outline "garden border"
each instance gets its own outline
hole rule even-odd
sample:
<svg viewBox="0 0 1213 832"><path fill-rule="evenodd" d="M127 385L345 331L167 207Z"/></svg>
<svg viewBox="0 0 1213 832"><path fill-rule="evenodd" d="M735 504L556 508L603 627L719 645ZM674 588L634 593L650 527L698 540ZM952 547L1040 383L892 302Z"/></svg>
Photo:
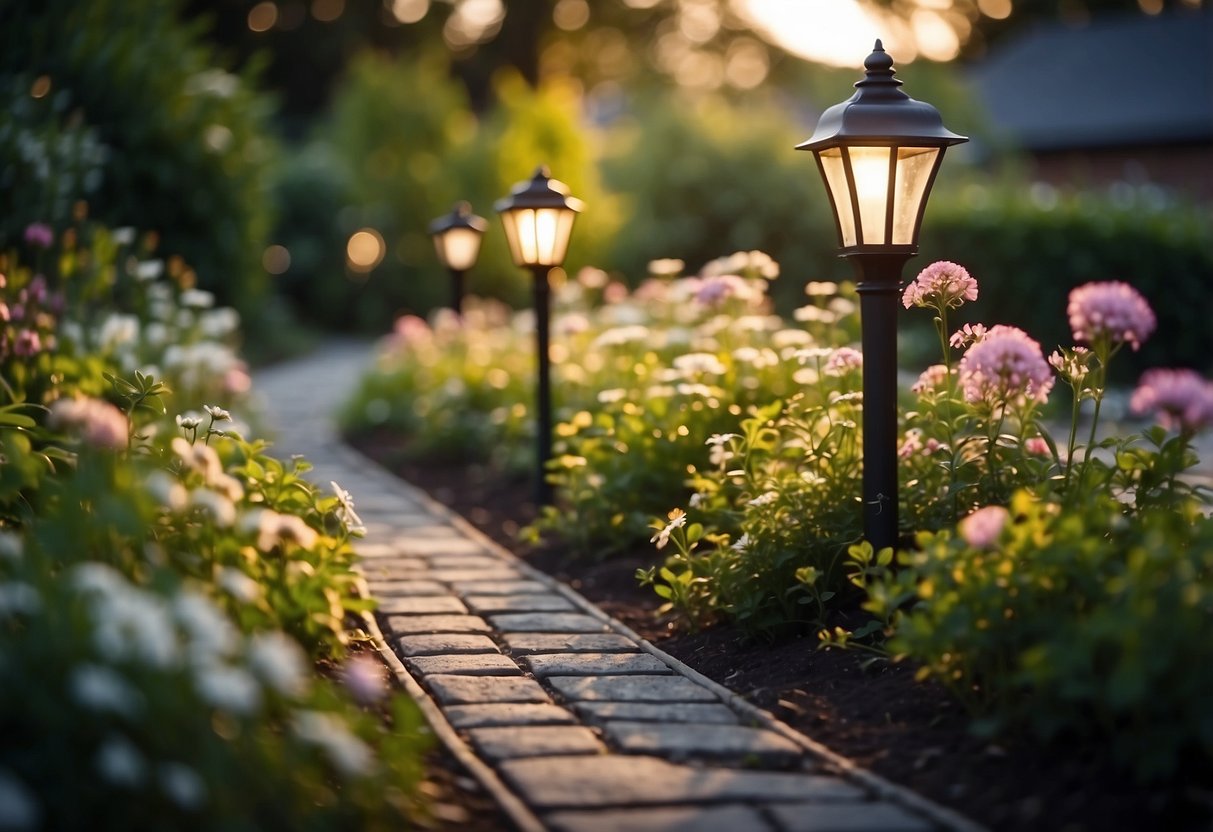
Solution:
<svg viewBox="0 0 1213 832"><path fill-rule="evenodd" d="M542 582L566 598L583 612L600 620L613 631L635 641L645 651L677 672L711 691L734 708L750 716L762 726L774 731L836 769L839 776L854 781L879 797L901 806L941 826L960 832L985 832L986 828L964 816L878 775L788 726L770 713L669 655L598 608L570 587L535 568L487 536L461 516L416 486L397 477L374 460L341 441L337 454L365 471L369 469L390 480L391 486L405 493L410 499L536 581ZM474 752L449 723L437 705L388 646L372 613L364 613L377 649L421 708L436 735L492 796L521 832L541 832L547 828L521 799Z"/></svg>

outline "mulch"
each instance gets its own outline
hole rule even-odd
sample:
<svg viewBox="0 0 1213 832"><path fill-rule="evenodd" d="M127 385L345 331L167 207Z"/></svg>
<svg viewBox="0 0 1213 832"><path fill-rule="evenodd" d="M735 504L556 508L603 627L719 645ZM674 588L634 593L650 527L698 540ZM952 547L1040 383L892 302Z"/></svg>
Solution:
<svg viewBox="0 0 1213 832"><path fill-rule="evenodd" d="M596 563L568 559L557 545L521 545L516 532L536 515L528 482L509 479L479 465L410 463L397 444L382 437L361 441L361 449L460 514L511 552L561 581L671 655L769 711L795 729L886 778L953 809L994 830L1080 832L1099 830L1159 830L1195 832L1213 831L1213 792L1207 772L1167 786L1142 786L1113 765L1105 748L1079 743L1056 743L1046 748L1018 736L989 741L972 735L964 709L941 686L915 681L913 666L870 661L856 653L819 649L812 633L767 640L755 639L725 624L694 632L675 619L657 614L661 599L634 579L636 567L652 565L659 554L650 549Z"/></svg>

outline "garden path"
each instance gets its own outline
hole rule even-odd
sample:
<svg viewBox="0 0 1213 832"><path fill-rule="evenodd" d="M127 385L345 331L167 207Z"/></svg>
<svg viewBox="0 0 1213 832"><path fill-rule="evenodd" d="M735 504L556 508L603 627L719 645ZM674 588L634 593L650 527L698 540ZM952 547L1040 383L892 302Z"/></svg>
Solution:
<svg viewBox="0 0 1213 832"><path fill-rule="evenodd" d="M421 706L436 734L492 795L521 831L690 830L697 832L906 832L979 829L971 821L870 773L792 729L659 650L566 587L515 558L450 511L341 443L332 415L374 357L372 344L338 341L304 358L257 371L254 386L278 455L301 453L314 463L313 480L326 485L332 479L350 491L369 532L355 545L379 610L368 624L386 661Z"/></svg>

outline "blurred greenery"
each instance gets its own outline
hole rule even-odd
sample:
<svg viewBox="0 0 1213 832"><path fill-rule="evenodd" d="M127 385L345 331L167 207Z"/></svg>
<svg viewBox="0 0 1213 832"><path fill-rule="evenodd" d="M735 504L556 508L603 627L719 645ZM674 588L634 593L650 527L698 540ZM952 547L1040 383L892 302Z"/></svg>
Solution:
<svg viewBox="0 0 1213 832"><path fill-rule="evenodd" d="M270 134L271 101L253 88L258 70L254 63L237 75L224 71L214 46L205 40L201 24L180 22L181 0L97 0L83 4L69 0L9 5L0 20L0 74L12 84L24 85L30 96L20 107L9 108L6 131L22 132L28 159L13 158L11 145L0 137L0 169L0 241L13 245L28 222L41 221L61 227L84 214L113 226L131 226L158 233L163 253L182 257L202 287L215 291L223 302L237 306L245 316L255 315L267 292L260 258L270 223L268 205L269 167L276 145ZM74 197L49 200L38 177L31 175L29 164L56 166L64 147L60 135L88 145L82 160L102 152L105 164L86 174ZM73 202L87 198L87 207Z"/></svg>

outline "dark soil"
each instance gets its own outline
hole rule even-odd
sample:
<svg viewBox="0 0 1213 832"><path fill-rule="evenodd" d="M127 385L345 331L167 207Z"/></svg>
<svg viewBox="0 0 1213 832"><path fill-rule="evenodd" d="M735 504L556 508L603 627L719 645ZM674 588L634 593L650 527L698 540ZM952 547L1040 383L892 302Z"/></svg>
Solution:
<svg viewBox="0 0 1213 832"><path fill-rule="evenodd" d="M659 598L634 580L635 569L655 562L651 549L597 564L567 559L556 546L535 547L519 543L516 532L536 515L527 480L509 480L479 466L408 463L397 446L380 440L362 447L364 451L472 522L480 530L534 566L564 582L666 652L769 711L799 731L866 768L998 831L1168 830L1206 832L1213 830L1213 791L1191 784L1210 781L1206 773L1165 787L1142 787L1112 765L1105 748L1077 745L1043 747L1013 736L991 742L971 735L966 713L942 687L915 681L913 666L866 662L859 654L819 649L812 634L767 641L750 639L727 624L693 633L674 620L658 615Z"/></svg>

